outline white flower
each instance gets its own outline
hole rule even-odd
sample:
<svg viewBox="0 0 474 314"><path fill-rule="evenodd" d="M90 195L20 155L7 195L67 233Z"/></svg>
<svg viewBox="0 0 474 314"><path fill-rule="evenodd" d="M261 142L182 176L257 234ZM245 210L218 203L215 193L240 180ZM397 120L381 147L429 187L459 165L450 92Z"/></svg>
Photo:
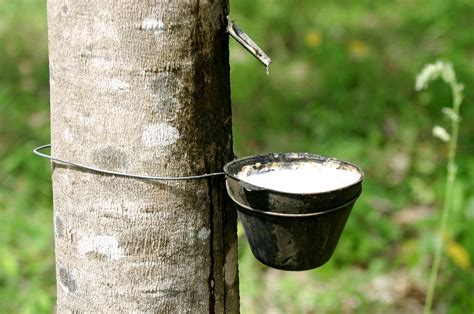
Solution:
<svg viewBox="0 0 474 314"><path fill-rule="evenodd" d="M455 122L459 122L460 121L460 117L459 116L452 108L444 107L442 109L442 113L444 114L447 119Z"/></svg>
<svg viewBox="0 0 474 314"><path fill-rule="evenodd" d="M450 84L456 82L456 78L454 70L451 63L445 63L443 68L442 71L442 78L446 83Z"/></svg>
<svg viewBox="0 0 474 314"><path fill-rule="evenodd" d="M450 138L450 134L442 127L437 125L434 128L433 126L432 132L433 136L438 138L445 142L448 142Z"/></svg>
<svg viewBox="0 0 474 314"><path fill-rule="evenodd" d="M440 77L448 84L455 83L456 81L455 73L451 64L442 61L438 61L432 64L427 64L417 76L416 81L415 89L419 91L427 87L430 82Z"/></svg>

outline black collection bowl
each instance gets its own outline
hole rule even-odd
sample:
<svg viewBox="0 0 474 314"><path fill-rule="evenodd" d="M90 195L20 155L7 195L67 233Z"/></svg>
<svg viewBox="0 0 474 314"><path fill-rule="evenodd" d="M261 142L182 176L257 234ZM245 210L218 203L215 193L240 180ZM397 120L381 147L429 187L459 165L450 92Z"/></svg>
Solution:
<svg viewBox="0 0 474 314"><path fill-rule="evenodd" d="M229 196L237 206L239 218L242 223L252 251L255 257L263 263L271 267L284 270L307 270L321 266L329 260L333 253L354 204L361 192L362 186L363 173L361 169L353 164L335 159L307 153L275 153L266 155L253 156L235 160L225 165L224 170L227 176L226 185ZM290 169L305 163L316 163L325 164L330 163L331 167L357 172L361 176L356 182L330 191L317 193L289 193L256 186L240 179L238 175L243 172L248 175L281 169Z"/></svg>

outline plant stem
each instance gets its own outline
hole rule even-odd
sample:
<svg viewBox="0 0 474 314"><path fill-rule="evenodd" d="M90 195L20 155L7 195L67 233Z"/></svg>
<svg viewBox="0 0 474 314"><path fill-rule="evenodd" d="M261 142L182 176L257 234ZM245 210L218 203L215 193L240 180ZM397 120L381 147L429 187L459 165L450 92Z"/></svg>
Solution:
<svg viewBox="0 0 474 314"><path fill-rule="evenodd" d="M435 288L440 265L443 245L443 237L446 233L448 219L452 204L453 192L457 169L456 167L455 160L458 139L459 129L459 119L451 119L451 136L449 141L449 145L447 169L447 178L445 188L445 192L438 242L437 240L433 263L430 274L428 290L423 313L426 314L430 314L433 301ZM462 101L462 97L460 91L460 86L455 82L450 84L453 96L453 110L457 117L459 117L459 108Z"/></svg>

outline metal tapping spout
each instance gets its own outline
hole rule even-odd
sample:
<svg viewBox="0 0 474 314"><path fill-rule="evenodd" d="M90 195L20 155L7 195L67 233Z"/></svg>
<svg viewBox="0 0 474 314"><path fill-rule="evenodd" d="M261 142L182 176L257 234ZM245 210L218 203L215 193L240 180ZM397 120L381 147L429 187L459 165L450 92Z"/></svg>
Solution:
<svg viewBox="0 0 474 314"><path fill-rule="evenodd" d="M234 21L231 20L229 16L226 17L228 22L227 27L227 32L255 57L266 67L267 75L269 72L269 66L272 60L268 56L251 38L236 25Z"/></svg>

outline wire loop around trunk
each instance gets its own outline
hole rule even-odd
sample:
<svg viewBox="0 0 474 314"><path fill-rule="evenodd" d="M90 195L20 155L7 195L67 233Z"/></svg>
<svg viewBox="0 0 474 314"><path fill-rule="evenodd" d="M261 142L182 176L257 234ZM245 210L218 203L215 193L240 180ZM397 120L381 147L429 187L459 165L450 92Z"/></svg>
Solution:
<svg viewBox="0 0 474 314"><path fill-rule="evenodd" d="M207 178L209 177L225 175L225 172L220 172L205 174L198 175L177 177L157 176L151 176L127 173L114 171L100 168L94 166L90 166L67 160L49 155L41 152L44 149L51 148L51 144L46 144L33 149L33 153L43 158L49 159L54 162L75 167L76 168L85 169L96 172L101 173L118 176L139 179L149 180L166 181L170 181L189 180Z"/></svg>

